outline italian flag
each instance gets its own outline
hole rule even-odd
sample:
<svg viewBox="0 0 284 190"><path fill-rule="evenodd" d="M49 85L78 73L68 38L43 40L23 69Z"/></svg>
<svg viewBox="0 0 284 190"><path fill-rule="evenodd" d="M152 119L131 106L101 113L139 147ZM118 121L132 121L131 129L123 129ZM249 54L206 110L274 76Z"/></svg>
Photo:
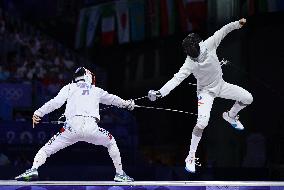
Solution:
<svg viewBox="0 0 284 190"><path fill-rule="evenodd" d="M104 46L108 46L113 44L114 43L115 29L115 15L114 8L112 4L107 4L102 7L102 19L101 23L102 29L101 27L102 37L102 45Z"/></svg>

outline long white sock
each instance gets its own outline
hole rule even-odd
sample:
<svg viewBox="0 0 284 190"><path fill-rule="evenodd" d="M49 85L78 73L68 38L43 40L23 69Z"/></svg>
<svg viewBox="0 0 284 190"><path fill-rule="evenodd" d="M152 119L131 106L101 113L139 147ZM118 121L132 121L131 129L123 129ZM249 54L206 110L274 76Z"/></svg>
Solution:
<svg viewBox="0 0 284 190"><path fill-rule="evenodd" d="M229 112L229 116L233 118L236 117L236 116L240 110L241 110L247 106L247 105L242 104L242 105L237 102L235 102L235 103L232 108L231 108Z"/></svg>
<svg viewBox="0 0 284 190"><path fill-rule="evenodd" d="M111 144L108 148L108 151L110 156L112 160L117 173L122 175L123 173L122 165L121 160L121 158L119 150L116 144L117 143L115 143Z"/></svg>
<svg viewBox="0 0 284 190"><path fill-rule="evenodd" d="M33 164L32 169L37 169L46 162L47 155L46 154L43 150L40 149L36 155L34 159L34 160Z"/></svg>
<svg viewBox="0 0 284 190"><path fill-rule="evenodd" d="M202 137L195 136L197 135L192 134L192 136L191 141L189 154L193 156L195 156L195 153L197 150L198 145L201 138Z"/></svg>

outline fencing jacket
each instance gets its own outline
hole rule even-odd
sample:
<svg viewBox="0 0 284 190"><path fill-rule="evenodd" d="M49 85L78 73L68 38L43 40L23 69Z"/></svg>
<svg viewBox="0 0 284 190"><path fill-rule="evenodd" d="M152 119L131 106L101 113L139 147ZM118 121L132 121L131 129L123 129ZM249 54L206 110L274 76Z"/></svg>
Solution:
<svg viewBox="0 0 284 190"><path fill-rule="evenodd" d="M110 105L114 105L120 107L126 106L126 101L115 95L110 94L102 89L89 84L84 82L85 81L80 81L80 82L68 84L61 89L57 96L52 99L46 103L40 108L33 113L41 117L59 108L67 101L65 112L66 121L77 115L93 117L100 119L99 110L99 103Z"/></svg>
<svg viewBox="0 0 284 190"><path fill-rule="evenodd" d="M163 97L167 95L186 78L192 73L197 80L197 93L205 90L210 92L216 95L219 91L223 81L222 75L223 75L221 67L220 62L217 57L216 50L222 40L227 34L235 29L239 29L241 26L237 20L228 24L224 26L219 30L215 32L213 36L210 37L206 40L199 43L200 47L200 53L199 57L195 60L191 59L188 55L183 65L178 72L174 76L174 77L165 84L159 91Z"/></svg>

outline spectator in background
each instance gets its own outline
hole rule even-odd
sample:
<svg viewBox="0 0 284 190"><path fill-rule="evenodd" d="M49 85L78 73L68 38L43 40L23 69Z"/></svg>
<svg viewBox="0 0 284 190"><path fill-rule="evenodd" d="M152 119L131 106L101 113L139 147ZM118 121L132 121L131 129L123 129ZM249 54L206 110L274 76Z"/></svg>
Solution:
<svg viewBox="0 0 284 190"><path fill-rule="evenodd" d="M25 154L21 154L23 155L18 156L15 160L13 164L14 164L14 166L21 168L26 167L30 167L32 165L31 161L27 158Z"/></svg>
<svg viewBox="0 0 284 190"><path fill-rule="evenodd" d="M5 154L1 153L0 154L0 166L10 165L9 164L11 163L9 159Z"/></svg>
<svg viewBox="0 0 284 190"><path fill-rule="evenodd" d="M9 71L4 68L6 67L0 66L0 81L4 81L8 79L10 75L10 72Z"/></svg>
<svg viewBox="0 0 284 190"><path fill-rule="evenodd" d="M5 35L10 39L5 41L9 44L4 47L12 46L10 47L8 52L13 49L13 51L17 52L13 59L9 61L9 67L12 62L12 67L7 70L13 71L14 75L10 77L17 80L30 80L35 77L40 80L44 80L43 79L48 72L58 72L64 70L64 71L73 69L74 62L70 53L65 48L58 45L52 40L45 37L39 32L16 20L11 20L11 23L8 24L8 31L5 30L6 34ZM59 76L59 81L64 81L66 78L71 79L65 76L65 72L61 72L63 76ZM62 56L62 53L53 60L52 61L58 51L62 52L66 52L64 56ZM52 82L57 82L58 78L57 79ZM5 80L7 78L2 76Z"/></svg>
<svg viewBox="0 0 284 190"><path fill-rule="evenodd" d="M1 14L0 12L0 35L3 35L5 32L6 28L6 24L4 19Z"/></svg>
<svg viewBox="0 0 284 190"><path fill-rule="evenodd" d="M14 116L15 121L23 122L27 121L26 118L21 114L23 113L17 112L16 111L15 118Z"/></svg>

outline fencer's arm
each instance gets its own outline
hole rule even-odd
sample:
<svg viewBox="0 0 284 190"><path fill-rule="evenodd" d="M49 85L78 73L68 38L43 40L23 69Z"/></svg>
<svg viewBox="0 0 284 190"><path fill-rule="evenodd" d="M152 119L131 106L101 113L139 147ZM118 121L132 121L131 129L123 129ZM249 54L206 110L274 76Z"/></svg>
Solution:
<svg viewBox="0 0 284 190"><path fill-rule="evenodd" d="M36 115L40 117L42 117L47 114L59 108L64 104L68 97L68 93L69 89L68 85L67 85L63 87L58 94L58 95L46 103L40 108L34 112L34 115Z"/></svg>
<svg viewBox="0 0 284 190"><path fill-rule="evenodd" d="M213 36L209 37L204 43L206 44L209 49L216 49L227 34L236 29L238 29L242 27L246 22L246 19L242 18L244 19L242 19L238 21L232 22L224 26L219 30L215 32Z"/></svg>
<svg viewBox="0 0 284 190"><path fill-rule="evenodd" d="M191 61L189 57L187 57L184 64L183 65L178 72L179 73L174 74L174 77L165 84L159 91L163 97L167 95L176 87L186 78L191 74L192 66L192 59Z"/></svg>
<svg viewBox="0 0 284 190"><path fill-rule="evenodd" d="M117 96L109 93L106 91L102 89L98 88L100 91L101 96L100 97L100 103L107 105L113 105L121 108L126 107L127 104L128 106L128 102Z"/></svg>

